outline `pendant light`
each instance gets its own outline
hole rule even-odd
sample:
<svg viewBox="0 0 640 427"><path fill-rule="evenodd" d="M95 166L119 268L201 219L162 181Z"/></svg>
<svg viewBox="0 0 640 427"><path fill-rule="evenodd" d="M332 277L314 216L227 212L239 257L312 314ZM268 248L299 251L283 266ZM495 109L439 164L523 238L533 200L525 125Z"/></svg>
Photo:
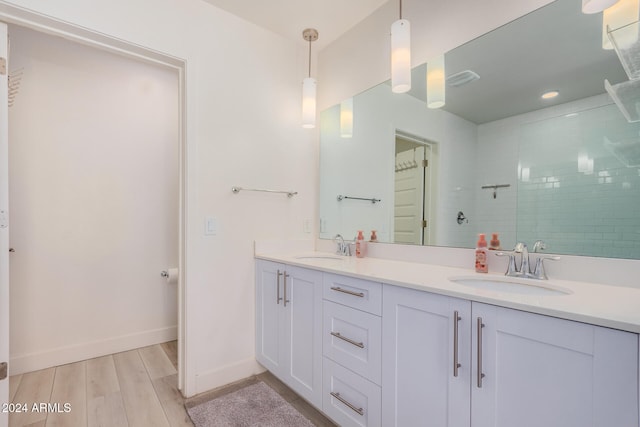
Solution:
<svg viewBox="0 0 640 427"><path fill-rule="evenodd" d="M395 93L403 93L409 91L411 87L411 63L410 40L410 24L408 20L402 18L402 0L399 0L400 6L399 20L395 21L391 27L391 69L392 91Z"/></svg>
<svg viewBox="0 0 640 427"><path fill-rule="evenodd" d="M445 104L445 88L446 84L445 71L445 61L444 54L443 54L427 62L427 73L426 77L427 93L427 104L428 108L433 109L442 108Z"/></svg>
<svg viewBox="0 0 640 427"><path fill-rule="evenodd" d="M349 98L341 102L340 109L340 134L342 138L351 138L353 135L353 98Z"/></svg>
<svg viewBox="0 0 640 427"><path fill-rule="evenodd" d="M608 36L608 31L613 31L638 21L640 13L640 0L619 0L618 3L603 11L602 45L603 49L610 50L614 48ZM618 46L622 48L626 48L634 44L638 39L637 27L631 25L629 28L616 33L616 41Z"/></svg>
<svg viewBox="0 0 640 427"><path fill-rule="evenodd" d="M617 3L619 0L582 0L582 12L586 14L593 14L601 12Z"/></svg>
<svg viewBox="0 0 640 427"><path fill-rule="evenodd" d="M303 31L303 39L309 42L309 64L308 77L303 80L302 101L302 112L303 128L315 128L316 116L316 90L317 84L316 79L311 77L311 42L318 40L318 31L310 28Z"/></svg>

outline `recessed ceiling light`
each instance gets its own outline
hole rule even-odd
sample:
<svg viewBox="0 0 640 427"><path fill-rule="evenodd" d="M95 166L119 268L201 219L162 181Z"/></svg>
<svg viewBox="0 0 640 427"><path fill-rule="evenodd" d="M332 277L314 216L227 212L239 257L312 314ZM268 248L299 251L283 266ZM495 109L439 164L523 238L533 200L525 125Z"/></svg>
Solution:
<svg viewBox="0 0 640 427"><path fill-rule="evenodd" d="M551 99L556 97L559 95L559 91L555 90L553 90L551 91L546 92L540 96L543 99Z"/></svg>

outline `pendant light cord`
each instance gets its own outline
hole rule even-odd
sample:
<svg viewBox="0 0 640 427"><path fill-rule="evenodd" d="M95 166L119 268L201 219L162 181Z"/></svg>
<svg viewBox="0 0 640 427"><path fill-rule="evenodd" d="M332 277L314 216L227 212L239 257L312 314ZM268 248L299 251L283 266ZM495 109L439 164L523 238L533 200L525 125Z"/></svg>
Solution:
<svg viewBox="0 0 640 427"><path fill-rule="evenodd" d="M309 42L309 59L308 63L309 63L308 75L309 79L311 76L311 45L312 41L310 37Z"/></svg>
<svg viewBox="0 0 640 427"><path fill-rule="evenodd" d="M402 0L399 0L399 19L402 19Z"/></svg>

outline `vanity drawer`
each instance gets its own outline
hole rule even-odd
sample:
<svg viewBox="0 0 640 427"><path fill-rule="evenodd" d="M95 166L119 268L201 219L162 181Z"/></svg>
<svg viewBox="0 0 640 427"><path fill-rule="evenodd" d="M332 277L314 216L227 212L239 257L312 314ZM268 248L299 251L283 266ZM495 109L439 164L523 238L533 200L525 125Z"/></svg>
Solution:
<svg viewBox="0 0 640 427"><path fill-rule="evenodd" d="M382 284L365 280L325 273L323 280L323 299L335 302L380 316L382 311Z"/></svg>
<svg viewBox="0 0 640 427"><path fill-rule="evenodd" d="M381 380L381 318L377 316L328 301L323 301L323 354L327 357L373 382L379 385Z"/></svg>
<svg viewBox="0 0 640 427"><path fill-rule="evenodd" d="M325 357L323 361L323 412L343 427L352 426L381 426L381 391L380 387Z"/></svg>

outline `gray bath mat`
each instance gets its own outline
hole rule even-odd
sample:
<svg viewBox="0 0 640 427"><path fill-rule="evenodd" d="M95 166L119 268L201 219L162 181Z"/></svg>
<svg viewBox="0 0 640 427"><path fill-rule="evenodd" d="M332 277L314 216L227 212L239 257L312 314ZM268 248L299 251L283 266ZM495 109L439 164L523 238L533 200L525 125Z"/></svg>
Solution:
<svg viewBox="0 0 640 427"><path fill-rule="evenodd" d="M263 382L258 383L245 387L239 390L202 403L186 409L196 427L283 427L287 426L298 427L313 427L312 423L308 420L271 388Z"/></svg>

